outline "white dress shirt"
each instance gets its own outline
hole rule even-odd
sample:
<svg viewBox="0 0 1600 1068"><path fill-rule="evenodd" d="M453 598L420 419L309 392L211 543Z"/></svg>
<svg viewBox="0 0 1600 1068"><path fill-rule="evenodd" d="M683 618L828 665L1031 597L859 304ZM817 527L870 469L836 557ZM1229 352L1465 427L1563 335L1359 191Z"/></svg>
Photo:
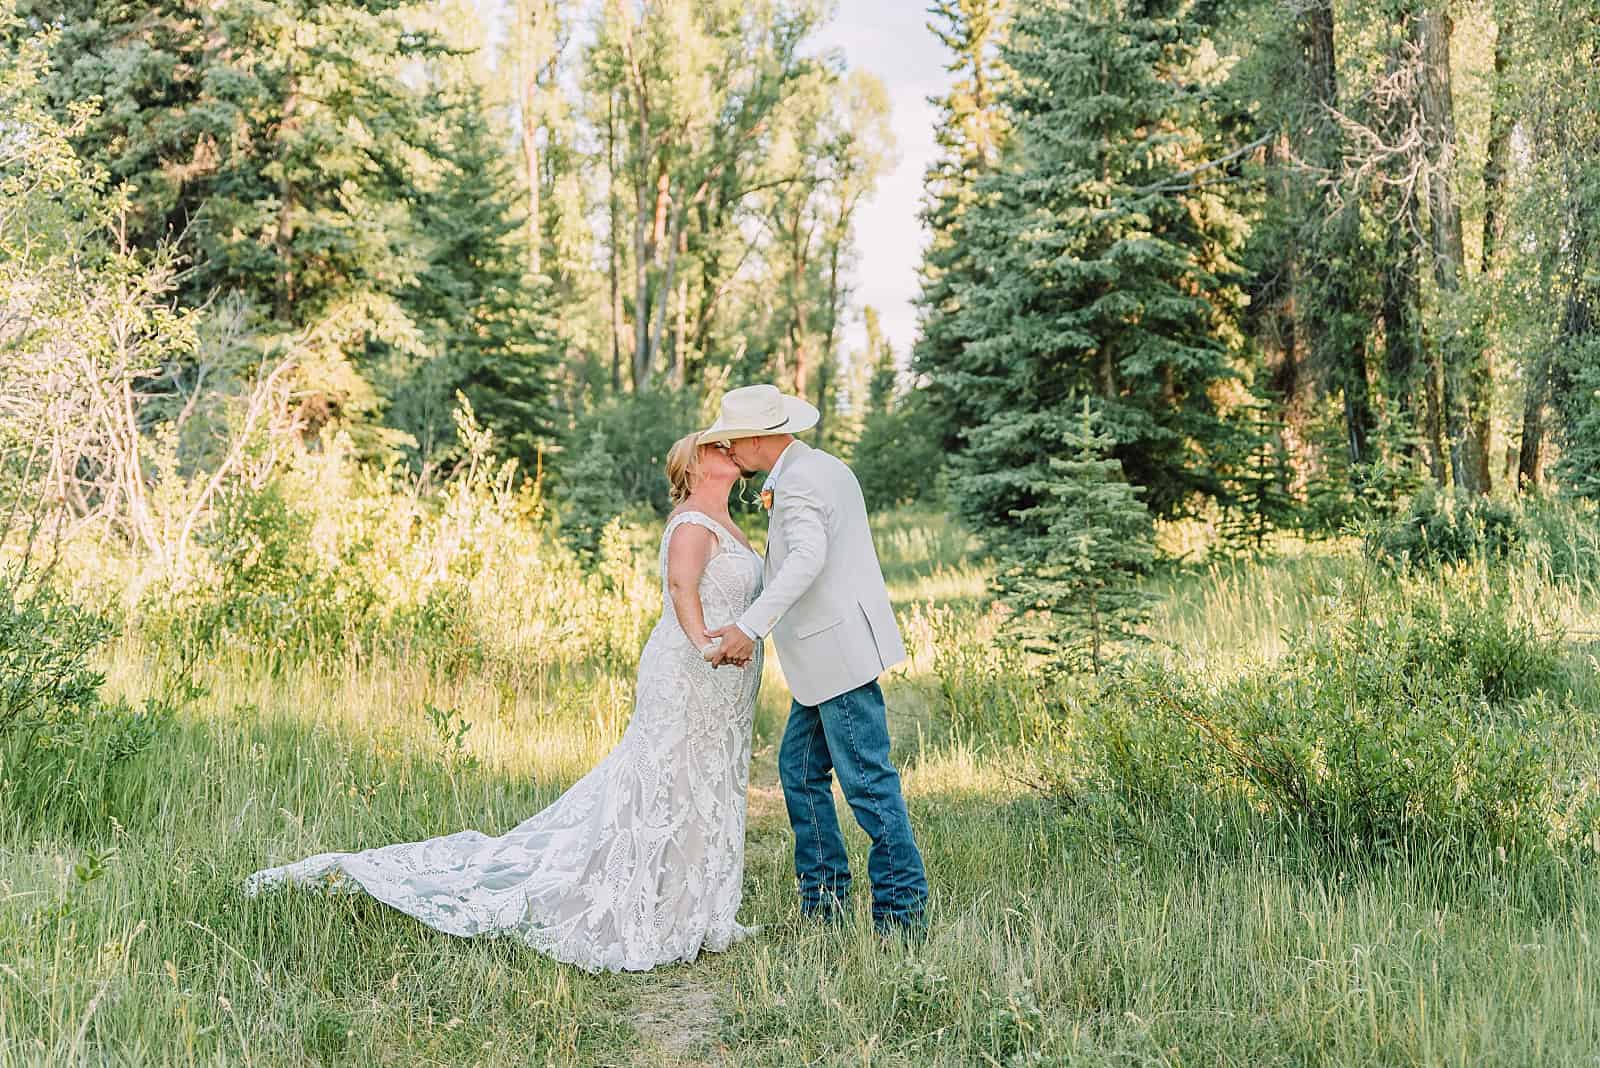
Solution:
<svg viewBox="0 0 1600 1068"><path fill-rule="evenodd" d="M786 459L793 451L795 441L791 440L775 461L762 486L762 492L774 490L777 480ZM742 623L736 623L739 629L754 641L762 640Z"/></svg>

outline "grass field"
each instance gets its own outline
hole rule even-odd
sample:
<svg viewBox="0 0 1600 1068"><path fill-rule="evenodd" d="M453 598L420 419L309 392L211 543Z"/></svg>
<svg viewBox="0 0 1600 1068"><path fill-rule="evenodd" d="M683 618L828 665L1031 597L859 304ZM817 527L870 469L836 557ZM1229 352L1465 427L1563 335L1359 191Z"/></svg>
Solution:
<svg viewBox="0 0 1600 1068"><path fill-rule="evenodd" d="M879 544L914 657L885 683L897 756L932 887L931 936L916 949L878 943L859 894L854 925L819 930L799 920L775 757L788 699L772 657L757 716L743 920L765 925L760 937L693 964L642 975L586 975L503 941L454 940L363 897L239 897L238 882L252 870L322 850L358 848L472 827L495 834L540 809L593 765L621 735L633 698L627 650L531 666L443 672L389 657L347 671L323 665L270 674L235 656L200 665L205 693L117 785L117 822L91 834L49 834L0 807L0 1064L785 1065L1600 1065L1600 876L1580 864L1536 869L1400 854L1379 865L1339 865L1296 837L1267 829L1248 812L1158 818L1055 803L1030 786L1038 726L1057 712L987 641L996 624L972 542L938 515L908 512L884 517ZM1270 656L1360 564L1348 549L1321 546L1256 564L1218 565L1167 580L1153 629L1173 657L1224 662ZM166 668L132 637L111 650L108 689L135 698L157 686ZM620 585L638 617L649 617L657 592L645 580ZM1589 631L1600 607L1578 597L1554 610ZM853 863L865 891L865 837L845 818Z"/></svg>

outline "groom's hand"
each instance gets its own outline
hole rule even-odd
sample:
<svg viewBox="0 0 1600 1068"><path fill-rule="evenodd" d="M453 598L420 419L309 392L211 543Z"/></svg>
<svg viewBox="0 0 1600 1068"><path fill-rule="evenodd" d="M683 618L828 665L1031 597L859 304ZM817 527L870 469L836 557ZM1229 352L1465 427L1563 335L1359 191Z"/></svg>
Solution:
<svg viewBox="0 0 1600 1068"><path fill-rule="evenodd" d="M708 637L712 639L721 638L721 644L708 660L714 668L726 664L743 666L749 662L753 655L754 641L736 625L731 624L719 629L708 631Z"/></svg>

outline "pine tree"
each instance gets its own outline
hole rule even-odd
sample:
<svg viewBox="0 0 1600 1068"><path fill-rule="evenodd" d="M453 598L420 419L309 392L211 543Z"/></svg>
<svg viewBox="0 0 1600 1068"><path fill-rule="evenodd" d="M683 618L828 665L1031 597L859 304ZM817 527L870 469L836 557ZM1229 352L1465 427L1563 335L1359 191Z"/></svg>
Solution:
<svg viewBox="0 0 1600 1068"><path fill-rule="evenodd" d="M1030 488L1037 503L1015 513L1015 524L994 545L999 562L996 582L1001 599L1013 611L1012 629L1024 646L1072 669L1086 667L1098 674L1125 644L1139 640L1138 628L1154 599L1138 587L1138 580L1150 571L1155 554L1150 514L1140 499L1141 491L1123 479L1120 463L1108 454L1115 441L1100 428L1101 413L1085 398L1075 420L1061 428L1055 443L1068 457L1051 456L1045 474Z"/></svg>
<svg viewBox="0 0 1600 1068"><path fill-rule="evenodd" d="M867 415L886 414L893 410L899 374L892 342L883 335L877 309L870 306L865 309L867 348L863 356L869 362L871 370L867 385Z"/></svg>
<svg viewBox="0 0 1600 1068"><path fill-rule="evenodd" d="M1288 490L1292 474L1283 442L1284 422L1274 418L1264 402L1257 402L1236 413L1232 425L1230 457L1224 476L1226 498L1221 533L1224 541L1232 546L1262 551L1267 535L1275 530L1291 526L1297 518L1298 503Z"/></svg>
<svg viewBox="0 0 1600 1068"><path fill-rule="evenodd" d="M865 382L865 409L860 433L850 461L870 508L886 508L927 498L939 479L944 457L935 417L929 407L927 394L920 390L899 394L900 375L892 343L882 334L875 308L867 308L867 350L857 357L869 363L870 373Z"/></svg>
<svg viewBox="0 0 1600 1068"><path fill-rule="evenodd" d="M974 422L971 401L954 372L959 365L966 341L961 316L961 290L982 276L966 228L967 215L977 201L977 181L998 166L1007 138L1006 118L998 96L1008 76L999 54L1011 0L936 0L930 7L930 28L952 55L946 69L957 76L948 93L935 102L941 114L934 133L941 152L924 176L927 198L922 217L932 236L921 266L921 329L910 359L913 371L928 378L924 409L948 449L959 447L959 429Z"/></svg>
<svg viewBox="0 0 1600 1068"><path fill-rule="evenodd" d="M230 0L201 5L179 0L132 4L115 0L23 0L22 13L64 24L50 89L59 110L95 96L106 102L76 142L81 152L130 185L135 196L129 241L147 251L169 235L179 235L192 266L183 275L181 298L188 307L202 307L217 291L238 294L259 314L257 346L294 348L300 413L309 434L332 421L351 426L365 452L386 451L399 436L379 429L376 422L388 399L373 388L379 364L398 352L417 359L428 355L415 318L400 295L426 264L412 209L436 164L422 121L431 87L408 80L406 69L441 51L435 39L406 27L403 0Z"/></svg>
<svg viewBox="0 0 1600 1068"><path fill-rule="evenodd" d="M596 429L578 451L578 455L563 469L561 525L564 537L579 552L591 558L597 553L605 526L625 509L626 503L617 479L617 463L607 447L604 434Z"/></svg>
<svg viewBox="0 0 1600 1068"><path fill-rule="evenodd" d="M525 266L517 178L496 142L496 135L476 90L465 89L430 101L435 150L442 162L437 178L419 193L415 210L416 226L425 248L426 265L400 296L418 319L429 353L423 360L397 359L398 379L386 389L396 400L390 420L413 436L424 459L455 440L450 415L455 392L466 394L481 424L493 431L498 450L531 470L539 450L553 439L552 379L562 353L547 279L530 275Z"/></svg>
<svg viewBox="0 0 1600 1068"><path fill-rule="evenodd" d="M1040 503L1035 487L1047 478L1049 445L1071 418L1069 397L1095 395L1127 477L1146 489L1146 504L1159 517L1180 513L1195 495L1221 492L1206 449L1228 433L1215 401L1218 383L1235 376L1240 338L1235 321L1241 301L1230 256L1243 223L1211 179L1226 174L1210 164L1224 155L1207 117L1212 87L1191 63L1200 40L1183 0L1043 0L1019 10L1002 57L1015 78L1001 95L1014 129L1011 149L1001 169L977 182L977 198L962 219L975 269L955 285L943 327L962 342L958 354L929 369L935 391L963 396L960 471L979 476L958 480L960 510L981 530L1012 523L1014 514Z"/></svg>

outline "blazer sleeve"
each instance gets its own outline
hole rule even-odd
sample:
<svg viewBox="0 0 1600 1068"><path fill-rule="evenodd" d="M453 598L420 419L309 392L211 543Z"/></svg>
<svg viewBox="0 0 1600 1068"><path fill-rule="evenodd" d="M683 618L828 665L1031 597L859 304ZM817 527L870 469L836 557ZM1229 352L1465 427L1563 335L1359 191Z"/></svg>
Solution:
<svg viewBox="0 0 1600 1068"><path fill-rule="evenodd" d="M799 472L786 473L774 511L774 518L781 523L787 549L784 559L773 578L737 622L741 628L759 639L767 636L779 620L811 586L823 569L827 558L828 536L827 510L819 489Z"/></svg>

